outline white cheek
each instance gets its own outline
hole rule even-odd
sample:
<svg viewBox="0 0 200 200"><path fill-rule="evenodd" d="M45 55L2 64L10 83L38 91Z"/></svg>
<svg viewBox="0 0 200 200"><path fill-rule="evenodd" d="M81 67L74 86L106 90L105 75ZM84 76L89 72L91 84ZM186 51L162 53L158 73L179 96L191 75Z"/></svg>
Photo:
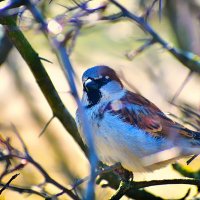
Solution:
<svg viewBox="0 0 200 200"><path fill-rule="evenodd" d="M124 95L124 91L120 84L119 83L115 81L112 81L108 83L100 88L101 96L102 94L102 100L103 98L108 99L113 99L113 97L118 98L114 96L121 96L121 95L123 96Z"/></svg>

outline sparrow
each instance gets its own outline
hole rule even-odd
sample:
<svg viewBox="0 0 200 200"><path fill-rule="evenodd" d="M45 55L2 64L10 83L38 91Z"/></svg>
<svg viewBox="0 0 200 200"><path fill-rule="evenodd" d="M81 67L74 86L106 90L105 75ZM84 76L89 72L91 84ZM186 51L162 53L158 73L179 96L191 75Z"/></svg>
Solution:
<svg viewBox="0 0 200 200"><path fill-rule="evenodd" d="M107 66L95 66L85 71L82 76L83 90L83 95L81 101L92 132L92 135L98 158L104 163L108 165L112 165L119 162L123 168L132 172L146 172L158 169L183 157L200 153L200 132L190 130L178 123L173 121L154 104L142 96L138 94L125 89L122 82L114 70ZM82 138L85 142L86 140L83 133L82 123L78 107L76 114L76 123Z"/></svg>

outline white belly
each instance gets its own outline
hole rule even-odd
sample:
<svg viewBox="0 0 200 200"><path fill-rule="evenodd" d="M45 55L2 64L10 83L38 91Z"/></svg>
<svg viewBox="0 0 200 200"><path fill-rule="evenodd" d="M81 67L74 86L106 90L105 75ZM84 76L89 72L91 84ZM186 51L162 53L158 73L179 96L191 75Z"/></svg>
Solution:
<svg viewBox="0 0 200 200"><path fill-rule="evenodd" d="M135 172L149 171L160 168L182 156L190 155L195 154L200 154L198 146L195 151L192 145L185 139L180 139L179 143L174 144L175 141L170 140L170 138L154 138L149 134L135 126L129 124L124 122L116 116L111 115L109 112L99 113L100 108L104 107L108 102L103 102L89 108L85 110L89 123L92 127L91 126L94 141L98 156L101 161L110 165L115 163L120 162L123 167L128 170ZM171 148L175 147L176 144L181 150L180 154L169 156L171 155L165 155L163 160L159 161L160 163L155 162L150 165L146 165L143 161L143 159L149 156L163 151ZM81 123L77 112L77 116L76 120L81 134L84 140L84 136L81 129ZM122 93L121 96L113 97L114 99L118 99L125 94ZM113 99L109 99L110 101Z"/></svg>
<svg viewBox="0 0 200 200"><path fill-rule="evenodd" d="M120 162L125 169L132 171L147 171L162 167L160 165L145 167L141 161L141 159L149 155L156 153L170 147L170 145L165 143L167 142L162 139L157 139L150 136L146 133L140 129L129 124L125 125L121 120L119 120L117 116L113 116L108 113L104 115L102 119L98 118L98 114L91 111L87 114L90 124L92 124L93 135L96 148L99 159L105 163L110 165L115 163ZM91 112L94 115L90 115Z"/></svg>

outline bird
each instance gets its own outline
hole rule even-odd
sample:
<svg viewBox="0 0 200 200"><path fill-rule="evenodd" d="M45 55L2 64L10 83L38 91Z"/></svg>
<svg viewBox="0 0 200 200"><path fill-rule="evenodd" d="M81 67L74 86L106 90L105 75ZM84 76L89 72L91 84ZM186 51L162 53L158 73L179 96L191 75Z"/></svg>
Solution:
<svg viewBox="0 0 200 200"><path fill-rule="evenodd" d="M131 172L151 172L161 168L183 157L193 155L197 156L200 152L200 132L191 130L172 120L153 103L141 95L128 90L124 86L116 72L110 67L103 65L99 65L88 69L82 74L83 92L81 101L85 116L87 119L91 131L94 144L99 160L108 165L113 165L116 163L120 163L123 168ZM76 116L76 123L81 136L86 145L87 141L83 132L83 124L80 113L81 109L77 107Z"/></svg>

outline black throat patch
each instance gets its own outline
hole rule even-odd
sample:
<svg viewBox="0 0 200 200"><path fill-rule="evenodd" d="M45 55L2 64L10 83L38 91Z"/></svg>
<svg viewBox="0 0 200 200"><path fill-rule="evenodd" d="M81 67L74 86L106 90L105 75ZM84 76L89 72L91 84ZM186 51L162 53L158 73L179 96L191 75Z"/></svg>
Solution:
<svg viewBox="0 0 200 200"><path fill-rule="evenodd" d="M96 86L95 84L96 87L92 88L94 87L86 88L88 87L84 86L84 92L86 92L88 97L89 105L86 106L86 108L90 108L95 105L99 102L102 96L100 89L103 86L110 82L111 80L110 78L106 76L107 77L103 77L98 79L88 78L95 82Z"/></svg>
<svg viewBox="0 0 200 200"><path fill-rule="evenodd" d="M88 100L89 101L89 105L86 106L86 108L90 108L95 105L99 102L102 96L100 90L91 90L87 92Z"/></svg>

